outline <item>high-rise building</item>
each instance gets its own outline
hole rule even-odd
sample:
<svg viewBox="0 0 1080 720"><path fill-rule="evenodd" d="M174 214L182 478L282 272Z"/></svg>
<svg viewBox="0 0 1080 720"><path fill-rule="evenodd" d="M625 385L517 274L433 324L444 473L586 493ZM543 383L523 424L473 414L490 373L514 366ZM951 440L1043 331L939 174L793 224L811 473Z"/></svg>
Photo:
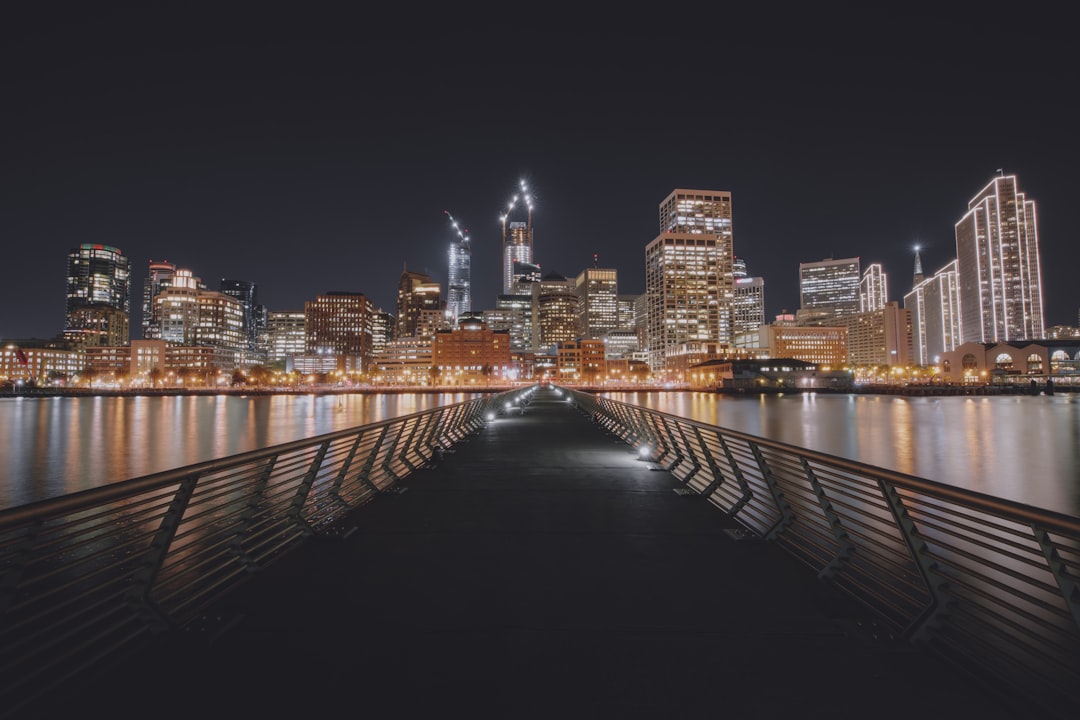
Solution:
<svg viewBox="0 0 1080 720"><path fill-rule="evenodd" d="M243 318L243 332L245 336L248 350L254 352L257 346L257 335L258 297L256 285L253 281L221 278L219 285L219 291L236 299L241 303Z"/></svg>
<svg viewBox="0 0 1080 720"><path fill-rule="evenodd" d="M405 269L399 280L397 299L397 338L417 336L424 331L429 335L442 326L441 320L446 308L442 301L440 285L426 274ZM436 321L436 314L440 321Z"/></svg>
<svg viewBox="0 0 1080 720"><path fill-rule="evenodd" d="M552 348L559 342L571 340L577 336L578 296L574 289L574 280L553 271L544 276L539 282L533 284L532 306L534 315L532 324L533 334L533 349L538 352Z"/></svg>
<svg viewBox="0 0 1080 720"><path fill-rule="evenodd" d="M860 312L860 259L856 258L826 259L819 262L799 263L800 295L800 307L796 314L798 324L819 324L835 318Z"/></svg>
<svg viewBox="0 0 1080 720"><path fill-rule="evenodd" d="M880 263L871 263L863 272L859 288L860 312L870 312L883 308L888 301L887 277Z"/></svg>
<svg viewBox="0 0 1080 720"><path fill-rule="evenodd" d="M957 276L957 261L953 260L932 276L921 281L904 297L904 308L910 311L912 331L912 360L919 365L936 365L944 353L954 351L961 341L960 297Z"/></svg>
<svg viewBox="0 0 1080 720"><path fill-rule="evenodd" d="M524 181L521 185L522 194L514 196L501 220L502 224L502 294L514 294L514 262L533 264L533 251L532 202ZM510 216L520 201L526 208L526 221L509 221Z"/></svg>
<svg viewBox="0 0 1080 720"><path fill-rule="evenodd" d="M955 225L957 276L959 285L962 341L983 343L1038 339L1044 336L1043 298L1035 203L1020 191L1015 175L998 174L969 201L967 211Z"/></svg>
<svg viewBox="0 0 1080 720"><path fill-rule="evenodd" d="M680 345L690 342L711 342L730 343L733 335L734 275L731 192L722 191L675 189L659 205L660 234L646 246L646 294L648 299L647 342L650 370L655 373L663 369L667 355Z"/></svg>
<svg viewBox="0 0 1080 720"><path fill-rule="evenodd" d="M619 328L618 279L616 270L593 267L582 270L575 279L575 291L578 297L577 316L578 337L590 339L597 339Z"/></svg>
<svg viewBox="0 0 1080 720"><path fill-rule="evenodd" d="M160 328L158 320L155 314L156 299L161 291L171 286L172 279L176 271L176 265L167 261L158 261L150 260L147 275L144 280L143 289L141 326L142 339L160 339Z"/></svg>
<svg viewBox="0 0 1080 720"><path fill-rule="evenodd" d="M459 317L472 311L471 294L471 244L468 232L460 229L456 221L450 216L451 223L458 235L458 240L451 243L449 250L447 296L447 317L453 325Z"/></svg>
<svg viewBox="0 0 1080 720"><path fill-rule="evenodd" d="M373 317L376 311L374 306L366 296L357 292L331 291L317 297L312 301L305 302L305 326L306 338L305 355L336 355L339 369L358 369L366 372L370 367L373 355Z"/></svg>
<svg viewBox="0 0 1080 720"><path fill-rule="evenodd" d="M268 313L267 327L268 341L268 361L275 363L283 363L291 356L302 355L305 351L306 336L305 327L305 313L301 311L272 311Z"/></svg>
<svg viewBox="0 0 1080 720"><path fill-rule="evenodd" d="M64 338L84 345L127 345L130 340L130 294L131 272L130 260L116 247L85 242L68 252L66 307Z"/></svg>
<svg viewBox="0 0 1080 720"><path fill-rule="evenodd" d="M733 333L735 344L739 344L738 337L750 333L756 333L765 322L764 283L764 278L749 276L746 265L745 260L741 258L735 258L733 262L734 288L733 317Z"/></svg>

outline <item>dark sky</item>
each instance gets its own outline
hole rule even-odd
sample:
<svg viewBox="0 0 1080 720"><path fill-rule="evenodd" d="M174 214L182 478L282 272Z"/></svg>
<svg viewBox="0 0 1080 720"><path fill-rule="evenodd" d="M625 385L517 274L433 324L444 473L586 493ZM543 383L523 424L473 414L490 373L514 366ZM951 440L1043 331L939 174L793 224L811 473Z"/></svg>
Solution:
<svg viewBox="0 0 1080 720"><path fill-rule="evenodd" d="M841 15L818 4L794 14L775 4L760 12L654 6L637 18L621 7L608 13L520 6L471 12L357 4L349 12L309 3L252 5L242 12L224 5L145 3L7 11L0 58L0 233L4 243L0 338L51 337L63 330L66 252L84 241L118 246L133 262L133 311L151 258L190 269L214 290L222 277L256 281L261 302L273 310L303 309L303 302L331 289L363 292L392 313L398 276L406 266L446 284L448 244L457 238L443 210L469 229L473 248L473 309L491 308L500 289L501 213L524 178L534 191L535 258L544 270L571 276L593 263L617 269L624 294L644 291L644 248L658 233L657 205L675 187L732 191L735 251L764 282L768 316L798 308L798 264L832 257L884 263L894 301L911 288L913 247L919 243L927 275L955 257L954 227L972 196L1002 167L1038 205L1047 324L1077 324L1077 237L1067 224L1080 196L1076 59L1065 19L1035 12L1005 15L982 3L969 15L906 6L902 16L879 11Z"/></svg>

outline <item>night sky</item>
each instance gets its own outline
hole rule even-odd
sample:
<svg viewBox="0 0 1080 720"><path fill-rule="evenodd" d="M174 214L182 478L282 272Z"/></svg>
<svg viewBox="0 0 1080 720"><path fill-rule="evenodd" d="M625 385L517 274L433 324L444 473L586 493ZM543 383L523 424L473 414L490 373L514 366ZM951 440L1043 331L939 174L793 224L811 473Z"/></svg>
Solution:
<svg viewBox="0 0 1080 720"><path fill-rule="evenodd" d="M471 235L473 310L491 309L500 290L501 214L524 178L534 192L534 257L544 270L572 276L594 263L618 269L620 293L644 292L644 247L658 234L658 204L675 188L732 191L735 253L765 280L766 316L798 309L798 263L855 256L885 265L892 301L911 289L914 245L920 245L927 276L955 257L954 227L972 198L999 170L1013 175L1038 209L1047 325L1077 324L1077 176L1080 151L1075 55L1065 19L1034 12L1007 16L982 3L970 16L905 5L902 17L877 11L841 16L816 5L800 14L769 4L763 13L657 5L641 15L517 6L472 13L356 4L350 12L310 3L251 5L244 13L220 5L90 3L65 9L6 10L0 56L0 235L4 242L0 338L49 338L63 331L66 252L84 242L118 246L132 261L132 337L139 337L139 303L148 260L166 260L189 269L214 290L221 278L252 280L269 310L302 310L304 301L328 291L360 291L391 313L402 269L426 272L446 287L448 245L458 238L443 211L449 211Z"/></svg>

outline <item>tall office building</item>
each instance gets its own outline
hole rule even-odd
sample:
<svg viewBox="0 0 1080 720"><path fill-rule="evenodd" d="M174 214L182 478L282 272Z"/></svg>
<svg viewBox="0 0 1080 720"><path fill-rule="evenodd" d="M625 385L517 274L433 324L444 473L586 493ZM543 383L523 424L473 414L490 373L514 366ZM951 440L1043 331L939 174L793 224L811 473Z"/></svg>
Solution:
<svg viewBox="0 0 1080 720"><path fill-rule="evenodd" d="M397 322L396 339L416 336L427 326L433 325L431 317L434 313L442 313L446 310L441 298L441 288L429 275L405 269L400 277L397 296ZM432 334L438 327L429 328Z"/></svg>
<svg viewBox="0 0 1080 720"><path fill-rule="evenodd" d="M917 364L927 366L936 365L944 353L953 351L961 342L960 296L957 273L957 261L953 260L932 276L921 281L904 297L904 308L910 311L912 343L912 360Z"/></svg>
<svg viewBox="0 0 1080 720"><path fill-rule="evenodd" d="M863 272L859 288L860 312L870 312L883 308L888 301L887 277L880 263L871 263Z"/></svg>
<svg viewBox="0 0 1080 720"><path fill-rule="evenodd" d="M305 301L305 330L306 336L305 355L336 356L338 369L357 368L365 372L370 368L373 356L373 318L376 311L370 300L362 293L341 291L331 291L316 297L313 301Z"/></svg>
<svg viewBox="0 0 1080 720"><path fill-rule="evenodd" d="M533 338L533 349L538 352L553 348L557 343L574 339L577 335L578 304L579 300L574 288L574 281L556 272L550 272L533 285L532 307L534 315L532 324Z"/></svg>
<svg viewBox="0 0 1080 720"><path fill-rule="evenodd" d="M798 324L812 324L860 312L860 259L856 258L826 259L819 262L799 263L800 297L800 308L796 315Z"/></svg>
<svg viewBox="0 0 1080 720"><path fill-rule="evenodd" d="M449 250L448 267L447 302L447 315L450 322L456 324L458 318L463 315L472 311L471 295L471 244L468 232L460 229L456 221L447 213L453 227L458 235L458 240L451 243Z"/></svg>
<svg viewBox="0 0 1080 720"><path fill-rule="evenodd" d="M248 350L252 352L256 351L256 345L258 326L257 322L258 312L258 302L257 287L255 283L251 281L221 278L218 291L237 299L241 304L243 315L243 332L247 342Z"/></svg>
<svg viewBox="0 0 1080 720"><path fill-rule="evenodd" d="M100 244L84 243L68 252L67 273L66 310L64 338L86 345L127 345L130 341L130 295L131 273L130 261L118 248Z"/></svg>
<svg viewBox="0 0 1080 720"><path fill-rule="evenodd" d="M514 285L514 262L533 264L533 251L532 202L524 182L521 183L522 194L514 196L505 213L501 218L502 226L502 294L515 294ZM510 221L511 213L516 210L519 203L526 209L526 221Z"/></svg>
<svg viewBox="0 0 1080 720"><path fill-rule="evenodd" d="M171 286L172 279L176 271L176 265L167 261L159 261L149 260L147 276L144 278L143 289L141 327L143 339L160 339L160 327L158 319L155 315L155 300L161 291Z"/></svg>
<svg viewBox="0 0 1080 720"><path fill-rule="evenodd" d="M267 359L273 363L285 363L289 357L304 354L306 341L305 322L305 313L301 311L272 311L268 313L267 328L268 342Z"/></svg>
<svg viewBox="0 0 1080 720"><path fill-rule="evenodd" d="M733 314L733 341L736 346L745 345L745 337L739 338L750 333L756 333L765 322L764 278L750 276L744 259L736 257L733 261L734 291Z"/></svg>
<svg viewBox="0 0 1080 720"><path fill-rule="evenodd" d="M960 297L962 342L1002 342L1043 338L1044 322L1041 273L1035 203L1019 190L1016 176L1001 174L993 179L969 201L967 211L955 226L957 269Z"/></svg>
<svg viewBox="0 0 1080 720"><path fill-rule="evenodd" d="M659 205L660 234L646 246L647 345L650 369L655 373L663 370L668 354L680 345L689 342L718 342L728 344L733 340L734 270L731 192L722 191L675 189Z"/></svg>
<svg viewBox="0 0 1080 720"><path fill-rule="evenodd" d="M615 269L593 267L582 270L575 279L575 291L578 297L577 319L578 336L585 339L597 339L619 328L618 277Z"/></svg>

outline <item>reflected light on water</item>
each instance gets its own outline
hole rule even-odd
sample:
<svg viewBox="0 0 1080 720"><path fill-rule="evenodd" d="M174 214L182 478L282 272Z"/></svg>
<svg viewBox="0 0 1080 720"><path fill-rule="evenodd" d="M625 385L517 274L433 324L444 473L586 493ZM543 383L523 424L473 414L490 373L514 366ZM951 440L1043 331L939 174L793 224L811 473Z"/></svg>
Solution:
<svg viewBox="0 0 1080 720"><path fill-rule="evenodd" d="M0 507L11 507L106 484L413 413L473 398L471 393L404 393L396 394L112 397L0 398L0 496Z"/></svg>
<svg viewBox="0 0 1080 720"><path fill-rule="evenodd" d="M958 396L902 397L883 395L796 393L777 395L739 396L699 392L605 393L608 397L707 423L1003 498L1072 515L1080 515L1080 396Z"/></svg>

